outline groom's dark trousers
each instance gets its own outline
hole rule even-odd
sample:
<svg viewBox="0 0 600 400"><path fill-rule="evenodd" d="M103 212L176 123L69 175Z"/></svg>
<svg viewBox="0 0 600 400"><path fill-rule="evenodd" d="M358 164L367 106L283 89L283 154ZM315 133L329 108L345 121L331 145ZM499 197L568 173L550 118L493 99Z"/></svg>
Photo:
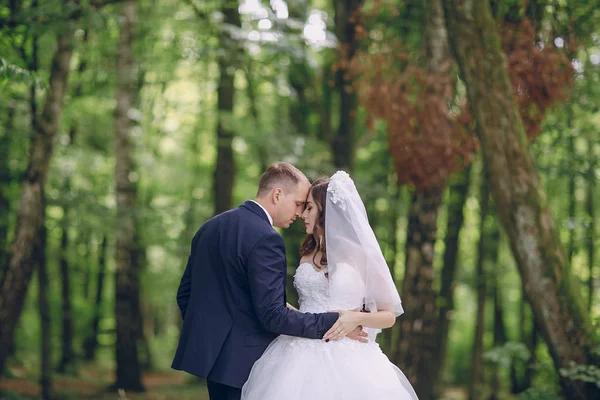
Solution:
<svg viewBox="0 0 600 400"><path fill-rule="evenodd" d="M286 308L285 291L287 266L283 239L272 227L264 210L256 203L248 201L241 206L210 219L199 229L192 240L191 253L177 293L177 300L183 319L182 331L172 368L185 371L208 380L211 400L234 398L229 396L239 392L224 390L222 386L240 389L248 377L252 366L275 337L280 334L320 339L334 323L338 317L337 313L312 314L295 312Z"/></svg>
<svg viewBox="0 0 600 400"><path fill-rule="evenodd" d="M241 396L241 388L236 388L218 383L213 382L209 380L207 383L208 390L210 399L215 400L215 399L224 400L240 400Z"/></svg>

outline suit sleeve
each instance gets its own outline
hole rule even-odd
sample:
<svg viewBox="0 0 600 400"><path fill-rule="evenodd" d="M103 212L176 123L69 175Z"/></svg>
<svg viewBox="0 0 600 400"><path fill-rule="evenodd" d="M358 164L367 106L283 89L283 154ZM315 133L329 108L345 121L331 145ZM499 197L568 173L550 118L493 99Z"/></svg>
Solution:
<svg viewBox="0 0 600 400"><path fill-rule="evenodd" d="M202 230L201 228L194 237L192 241L191 249L187 264L183 275L181 279L180 284L177 291L177 303L181 312L182 319L185 319L185 315L191 293L191 271L192 261L194 253L194 248L197 242L197 238L199 237Z"/></svg>
<svg viewBox="0 0 600 400"><path fill-rule="evenodd" d="M177 293L177 303L181 312L182 319L185 319L185 315L191 292L191 272L190 268L191 260L191 254L188 260L188 262L183 275L180 282Z"/></svg>
<svg viewBox="0 0 600 400"><path fill-rule="evenodd" d="M267 235L261 239L251 252L248 260L247 269L248 279L253 306L260 322L265 329L273 333L317 339L321 339L337 319L339 313L328 313L316 314L296 312L287 308L285 302L285 280L286 268L285 247L282 237L276 235Z"/></svg>

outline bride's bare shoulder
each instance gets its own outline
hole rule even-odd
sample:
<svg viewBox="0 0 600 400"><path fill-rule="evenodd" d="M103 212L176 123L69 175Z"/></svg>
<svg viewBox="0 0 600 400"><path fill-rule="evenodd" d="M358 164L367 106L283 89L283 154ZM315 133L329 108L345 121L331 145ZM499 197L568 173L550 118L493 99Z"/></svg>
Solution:
<svg viewBox="0 0 600 400"><path fill-rule="evenodd" d="M309 263L311 263L312 265L313 261L314 253L312 254L307 254L301 257L300 262L300 264Z"/></svg>

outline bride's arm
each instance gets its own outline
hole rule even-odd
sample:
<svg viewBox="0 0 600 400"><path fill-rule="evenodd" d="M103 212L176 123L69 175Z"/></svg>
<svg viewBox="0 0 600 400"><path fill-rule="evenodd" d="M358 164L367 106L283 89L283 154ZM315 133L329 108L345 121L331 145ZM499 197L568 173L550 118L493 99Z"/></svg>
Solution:
<svg viewBox="0 0 600 400"><path fill-rule="evenodd" d="M373 313L365 312L360 312L357 317L359 321L359 325L361 325L364 327L379 329L384 329L392 327L395 323L396 318L392 312L388 311L378 311Z"/></svg>

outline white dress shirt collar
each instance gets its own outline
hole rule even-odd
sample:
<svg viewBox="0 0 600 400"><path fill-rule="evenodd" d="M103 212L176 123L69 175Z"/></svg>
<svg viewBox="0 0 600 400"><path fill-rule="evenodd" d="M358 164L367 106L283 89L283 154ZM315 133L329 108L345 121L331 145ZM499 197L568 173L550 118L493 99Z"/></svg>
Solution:
<svg viewBox="0 0 600 400"><path fill-rule="evenodd" d="M273 220L272 218L265 208L259 203L254 200L249 200L251 201L258 205L265 213L267 216L271 225L273 226Z"/></svg>

